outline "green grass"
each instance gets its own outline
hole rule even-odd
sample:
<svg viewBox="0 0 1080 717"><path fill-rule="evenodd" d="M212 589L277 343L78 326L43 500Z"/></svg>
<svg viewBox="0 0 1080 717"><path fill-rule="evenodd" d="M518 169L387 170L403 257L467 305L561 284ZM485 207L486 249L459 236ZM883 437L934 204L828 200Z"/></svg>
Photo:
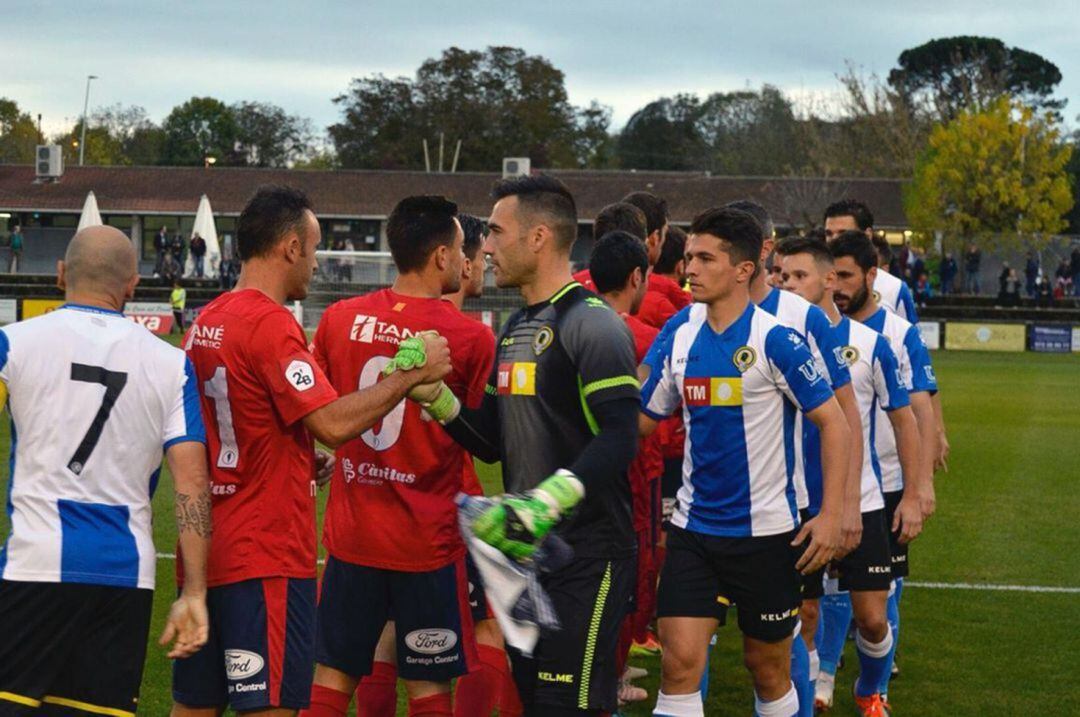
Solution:
<svg viewBox="0 0 1080 717"><path fill-rule="evenodd" d="M938 352L934 358L941 384L952 452L950 472L937 477L938 511L912 549L913 580L1080 587L1080 531L1075 526L1080 510L1080 358L1072 356ZM1080 595L961 591L911 587L904 592L901 650L902 675L889 692L899 714L929 716L1065 713L1060 706L1080 703L1080 683L1074 677L1073 664L1080 653ZM753 706L749 679L741 663L738 630L733 626L721 629L711 665L712 689L706 710L707 715L746 715ZM173 561L161 560L152 631L142 693L143 714L166 715L170 702L170 666L155 641L175 587ZM172 552L175 538L171 507L171 484L166 474L155 498L155 538L159 552ZM855 670L854 652L848 648L848 667L839 674L835 714L854 714L849 693ZM635 661L651 671L643 683L655 700L660 664L655 660ZM481 480L492 487L499 483L498 472L482 466ZM5 462L7 428L5 422L0 429L0 463ZM626 717L651 714L649 706L625 710ZM0 515L0 526L6 534L6 517Z"/></svg>

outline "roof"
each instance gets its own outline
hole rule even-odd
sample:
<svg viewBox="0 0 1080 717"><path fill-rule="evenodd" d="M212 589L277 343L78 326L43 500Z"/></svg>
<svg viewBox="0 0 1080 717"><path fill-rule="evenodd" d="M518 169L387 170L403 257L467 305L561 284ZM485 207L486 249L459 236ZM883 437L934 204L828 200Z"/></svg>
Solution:
<svg viewBox="0 0 1080 717"><path fill-rule="evenodd" d="M246 168L68 166L59 182L36 184L33 165L0 165L0 209L19 211L80 212L87 193L94 190L101 213L163 214L194 214L202 193L208 196L216 214L236 215L259 184L286 184L303 189L311 198L319 215L335 217L385 217L400 198L413 194L441 194L457 202L463 211L486 217L491 208L490 190L499 173L436 173L365 170L317 171ZM687 223L702 209L738 199L751 198L763 204L780 224L819 222L826 204L849 195L869 204L880 226L906 227L901 194L905 180L792 177L731 177L692 172L583 171L552 170L548 173L563 180L574 193L582 220L592 219L602 207L635 190L649 190L667 199L672 220Z"/></svg>

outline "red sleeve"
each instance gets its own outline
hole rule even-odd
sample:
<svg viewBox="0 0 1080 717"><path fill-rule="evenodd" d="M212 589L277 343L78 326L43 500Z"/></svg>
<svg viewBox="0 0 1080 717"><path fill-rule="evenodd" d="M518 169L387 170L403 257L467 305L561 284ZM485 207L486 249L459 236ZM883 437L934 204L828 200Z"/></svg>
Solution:
<svg viewBox="0 0 1080 717"><path fill-rule="evenodd" d="M583 285L587 289L591 291L595 291L595 285L592 280L590 270L588 269L584 269L574 274L572 278Z"/></svg>
<svg viewBox="0 0 1080 717"><path fill-rule="evenodd" d="M320 369L332 380L329 358L326 352L325 340L325 336L331 311L325 311L322 316L314 337L311 344L310 349Z"/></svg>
<svg viewBox="0 0 1080 717"><path fill-rule="evenodd" d="M302 330L291 315L284 311L273 313L259 322L249 347L252 369L265 385L277 412L286 425L291 425L305 416L335 400L338 396L316 359L309 350Z"/></svg>
<svg viewBox="0 0 1080 717"><path fill-rule="evenodd" d="M679 311L661 292L649 291L645 296L637 316L642 321L658 329L662 328L667 321Z"/></svg>

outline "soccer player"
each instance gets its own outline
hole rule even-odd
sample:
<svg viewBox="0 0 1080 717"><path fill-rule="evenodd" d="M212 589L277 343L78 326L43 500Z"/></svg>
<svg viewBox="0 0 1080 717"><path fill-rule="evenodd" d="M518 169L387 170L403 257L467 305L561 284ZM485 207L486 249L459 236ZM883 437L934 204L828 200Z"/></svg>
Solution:
<svg viewBox="0 0 1080 717"><path fill-rule="evenodd" d="M67 302L54 312L0 328L0 404L6 404L11 418L11 450L7 505L12 528L0 556L0 714L39 713L134 715L137 708L152 608L156 566L151 503L164 453L173 476L177 527L187 581L169 611L161 644L175 640L169 658L187 658L208 640L205 573L211 531L209 483L204 430L192 368L185 355L123 316L122 310L138 282L136 254L129 238L113 227L97 226L76 233L57 269Z"/></svg>
<svg viewBox="0 0 1080 717"><path fill-rule="evenodd" d="M505 487L514 494L473 522L477 536L515 558L533 556L538 541L550 530L573 548L574 558L566 565L540 577L563 626L557 632L542 631L531 659L511 649L514 676L527 714L555 717L613 712L617 707L615 660L617 634L629 605L634 583L635 546L627 469L636 451L639 394L632 338L624 322L607 304L572 280L568 257L576 233L576 205L563 183L546 176L530 176L498 182L485 245L498 287L518 287L527 305L508 320L497 343L496 366L479 410L468 410L443 386L426 387L421 397L431 414L473 455L487 461L501 460Z"/></svg>
<svg viewBox="0 0 1080 717"><path fill-rule="evenodd" d="M848 364L861 419L860 433L863 449L859 500L863 527L859 547L833 564L830 570L839 577L839 589L848 591L857 630L856 641L861 670L855 689L855 700L863 716L886 717L878 689L888 670L888 657L893 640L886 614L891 577L889 534L885 521L880 465L871 443L878 406L885 412L894 432L903 473L909 477L896 517L902 543L909 543L921 531L922 515L918 494L924 477L918 430L906 388L902 382L898 360L885 337L841 314L832 299L836 276L828 247L822 239L793 237L779 242L776 254L786 289L817 305L829 316L842 346L842 354ZM835 674L825 673L824 682L833 683ZM832 683L824 688L831 698ZM831 706L831 700L822 702L823 706Z"/></svg>
<svg viewBox="0 0 1080 717"><path fill-rule="evenodd" d="M606 205L596 217L593 224L593 235L594 243L607 234L614 231L624 231L636 237L644 244L646 240L646 221L645 214L636 206L623 202ZM590 291L596 291L589 267L574 274L572 278Z"/></svg>
<svg viewBox="0 0 1080 717"><path fill-rule="evenodd" d="M663 280L669 281L679 287L682 292L689 297L689 292L684 290L685 278L685 248L687 237L686 233L682 228L675 226L669 226L667 235L659 257L653 268L653 275Z"/></svg>
<svg viewBox="0 0 1080 717"><path fill-rule="evenodd" d="M219 714L226 706L250 714L286 715L308 706L315 639L315 499L316 459L313 438L332 448L360 435L389 414L416 383L443 377L450 368L446 339L428 336L413 341L426 356L425 365L340 397L309 351L304 331L282 303L304 298L316 265L315 251L320 239L319 224L304 193L287 187L261 187L249 201L237 221L236 246L244 266L235 289L218 297L203 309L187 335L187 350L195 369L208 428L215 534L208 567L210 636L207 646L192 658L174 663L174 717Z"/></svg>
<svg viewBox="0 0 1080 717"><path fill-rule="evenodd" d="M692 303L689 294L679 285L665 277L650 272L646 296L637 317L658 329L680 309ZM654 266L660 256L669 228L667 203L664 199L649 192L639 191L628 194L622 201L639 207L645 215L647 225L646 248L648 252L650 267Z"/></svg>
<svg viewBox="0 0 1080 717"><path fill-rule="evenodd" d="M933 457L939 455L937 419L931 397L937 390L937 382L927 349L916 327L877 304L873 290L877 268L873 245L863 232L848 230L829 242L837 276L834 300L842 312L886 337L898 359L918 426L923 475L919 498L924 520L934 513ZM898 456L896 438L887 419L878 408L875 448L881 469L887 525L892 526L890 550L895 588L890 598L889 611L895 651L899 633L899 605L904 579L908 574L908 544L900 540L896 515L903 500L905 475ZM887 703L887 673L879 690ZM890 654L890 673L893 658Z"/></svg>
<svg viewBox="0 0 1080 717"><path fill-rule="evenodd" d="M633 524L637 539L638 560L634 612L624 622L619 641L617 671L622 677L619 690L620 703L639 701L648 698L645 690L630 684L623 671L632 643L645 643L649 638L649 625L654 614L657 577L656 547L659 539L660 495L659 479L663 471L662 448L659 435L655 433L639 439L638 452L628 471L632 493ZM634 339L636 361L640 366L659 331L634 316L644 297L647 285L648 259L644 245L635 237L625 232L610 232L594 246L590 262L595 268L593 275L599 293L626 322Z"/></svg>
<svg viewBox="0 0 1080 717"><path fill-rule="evenodd" d="M678 717L704 715L699 683L704 670L707 644L733 602L738 605L738 622L744 636L744 658L754 682L756 712L763 717L796 715L800 703L790 676L791 646L801 599L798 571L813 572L832 558L839 544L840 491L826 491L819 521L799 527L791 462L786 449L795 430L793 404L820 428L825 481L840 486L847 470L850 435L845 417L810 351L800 335L751 302L748 288L763 251L761 227L751 215L728 207L705 210L693 221L687 245L687 275L695 303L666 324L645 361L649 374L642 391L642 433L682 405L687 432L683 486L669 532L658 597L659 632L663 647L661 691L654 714ZM809 538L810 543L799 557L799 547Z"/></svg>
<svg viewBox="0 0 1080 717"><path fill-rule="evenodd" d="M762 253L749 288L750 300L804 337L823 375L828 380L845 415L853 441L849 453L849 464L844 483L831 489L842 491L843 512L841 517L842 553L850 552L858 545L862 524L859 508L859 486L863 459L860 435L861 423L847 365L842 356L841 345L825 313L799 295L766 285L765 259L774 252L774 227L768 212L759 204L748 199L727 205L751 214L763 228ZM823 482L820 438L815 426L798 414L792 443L797 504L803 522L810 523L818 516L829 487ZM819 620L819 601L823 592L823 570L803 576L803 602L800 614L800 633L803 641L794 643L793 651L796 661L795 684L799 688L803 715L809 715L819 663L814 637Z"/></svg>
<svg viewBox="0 0 1080 717"><path fill-rule="evenodd" d="M405 681L412 714L451 715L450 680L480 669L469 602L464 546L458 530L455 497L463 487L464 466L472 460L417 404L402 400L381 423L338 448L322 538L329 554L320 593L317 633L317 662L309 717L344 715L360 677L372 671L376 645L388 620L394 620L397 672ZM388 217L387 238L398 274L392 287L332 304L324 313L314 339L314 354L329 381L339 391L375 385L405 338L436 330L450 340L453 369L445 381L466 405L479 405L494 358L494 338L487 326L466 317L442 295L458 291L462 286L464 233L456 217L457 205L439 196L415 196L401 200ZM477 713L489 713L493 704L486 704Z"/></svg>

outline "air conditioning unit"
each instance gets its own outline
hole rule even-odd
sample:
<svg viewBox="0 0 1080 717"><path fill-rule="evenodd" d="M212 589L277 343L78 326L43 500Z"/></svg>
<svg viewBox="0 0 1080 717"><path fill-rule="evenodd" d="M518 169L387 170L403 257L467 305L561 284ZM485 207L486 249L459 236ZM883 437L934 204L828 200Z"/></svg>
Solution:
<svg viewBox="0 0 1080 717"><path fill-rule="evenodd" d="M509 157L503 159L502 177L505 178L520 176L527 176L530 174L531 166L530 158L526 157Z"/></svg>
<svg viewBox="0 0 1080 717"><path fill-rule="evenodd" d="M53 143L52 145L38 145L36 148L36 159L35 164L37 177L54 179L60 177L63 172L63 166L62 147Z"/></svg>

